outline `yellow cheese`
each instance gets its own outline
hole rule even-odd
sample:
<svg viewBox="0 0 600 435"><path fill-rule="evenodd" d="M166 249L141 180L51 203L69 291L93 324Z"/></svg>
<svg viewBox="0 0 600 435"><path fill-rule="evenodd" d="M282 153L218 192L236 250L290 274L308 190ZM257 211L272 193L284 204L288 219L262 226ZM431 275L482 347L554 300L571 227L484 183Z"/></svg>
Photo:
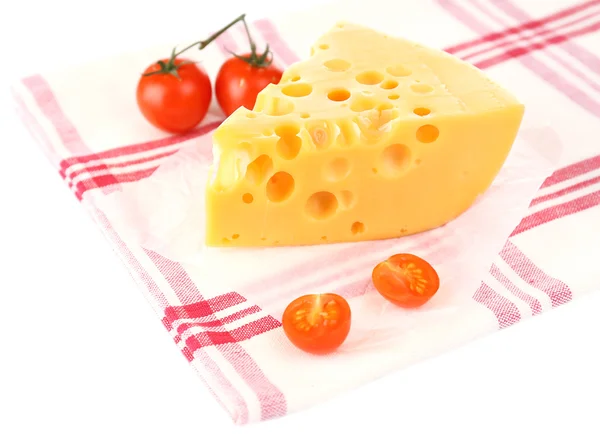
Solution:
<svg viewBox="0 0 600 435"><path fill-rule="evenodd" d="M206 243L210 246L259 246L316 244L392 238L424 231L443 225L463 213L490 185L501 168L513 144L525 109L512 95L486 77L480 70L446 53L350 23L339 23L315 42L310 59L289 66L278 85L269 85L259 95L254 110L238 109L214 132L214 160L206 190Z"/></svg>

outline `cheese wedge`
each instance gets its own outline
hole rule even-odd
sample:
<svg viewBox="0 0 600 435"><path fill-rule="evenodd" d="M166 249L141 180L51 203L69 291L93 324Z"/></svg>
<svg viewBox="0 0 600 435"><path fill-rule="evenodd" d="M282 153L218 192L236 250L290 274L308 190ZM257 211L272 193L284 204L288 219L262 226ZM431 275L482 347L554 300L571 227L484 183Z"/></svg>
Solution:
<svg viewBox="0 0 600 435"><path fill-rule="evenodd" d="M213 133L214 160L206 190L206 243L210 246L261 246L318 244L392 238L421 232L443 225L466 211L491 184L504 163L518 132L525 109L515 97L488 78L477 68L446 53L351 23L340 22L318 40L311 49L311 58L288 67L278 85L269 85L260 93L253 110L239 108Z"/></svg>

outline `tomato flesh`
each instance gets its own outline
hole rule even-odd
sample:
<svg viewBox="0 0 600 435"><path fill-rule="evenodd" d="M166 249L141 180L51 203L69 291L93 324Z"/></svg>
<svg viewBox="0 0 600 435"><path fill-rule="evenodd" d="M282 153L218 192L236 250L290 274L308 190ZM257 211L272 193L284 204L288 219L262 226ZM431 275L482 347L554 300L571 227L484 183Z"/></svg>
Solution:
<svg viewBox="0 0 600 435"><path fill-rule="evenodd" d="M382 296L391 302L403 308L412 308L419 307L426 303L437 293L440 284L439 277L435 269L425 260L413 254L402 253L394 255L375 266L372 272L372 280L375 287Z"/></svg>
<svg viewBox="0 0 600 435"><path fill-rule="evenodd" d="M243 106L251 111L255 104L258 93L264 89L269 83L278 84L282 75L282 71L274 65L264 66L254 66L243 60L236 57L226 60L219 70L215 82L215 95L218 103L227 117L231 115L234 111ZM248 57L249 53L242 56Z"/></svg>
<svg viewBox="0 0 600 435"><path fill-rule="evenodd" d="M181 133L191 130L201 122L207 114L212 98L212 88L210 79L204 70L193 63L180 64L191 61L181 58L177 58L174 63L179 66L177 70L178 78L174 75L169 73L164 73L142 76L139 81L136 92L137 104L144 117L154 126L164 131L172 133ZM145 70L143 74L159 71L161 66L155 62ZM170 59L163 59L166 64Z"/></svg>
<svg viewBox="0 0 600 435"><path fill-rule="evenodd" d="M349 304L342 296L331 293L324 294L312 294L301 296L290 303L284 311L282 321L283 329L290 342L303 351L314 354L326 354L334 351L343 344L349 334L351 323L351 312Z"/></svg>

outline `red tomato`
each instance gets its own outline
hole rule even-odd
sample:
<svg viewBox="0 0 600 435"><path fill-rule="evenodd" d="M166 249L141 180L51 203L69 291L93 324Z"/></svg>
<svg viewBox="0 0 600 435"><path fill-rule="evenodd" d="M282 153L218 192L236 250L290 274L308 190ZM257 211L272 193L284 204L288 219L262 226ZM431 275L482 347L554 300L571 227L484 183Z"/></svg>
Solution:
<svg viewBox="0 0 600 435"><path fill-rule="evenodd" d="M152 73L152 75L142 75L137 85L137 104L145 118L153 125L158 128L171 133L182 133L192 129L202 121L206 115L212 98L212 89L210 80L204 69L185 59L175 58L172 68L168 65L169 59L164 59L160 62L172 69L166 71L158 62L151 65L145 70L143 74Z"/></svg>
<svg viewBox="0 0 600 435"><path fill-rule="evenodd" d="M440 284L438 275L434 268L425 260L412 254L396 254L381 262L373 269L372 278L374 286L383 297L397 305L406 308L413 308L421 306L431 299L436 293Z"/></svg>
<svg viewBox="0 0 600 435"><path fill-rule="evenodd" d="M329 293L327 294L312 294L301 296L290 303L284 312L282 322L284 331L289 340L300 349L313 354L325 354L334 351L345 341L349 333L351 322L351 311L348 302L341 296Z"/></svg>
<svg viewBox="0 0 600 435"><path fill-rule="evenodd" d="M217 75L215 83L215 91L216 99L227 117L242 105L250 110L254 107L258 93L270 83L278 84L280 80L283 72L271 63L256 63L251 60L251 54L247 54L241 57L249 60L244 60L237 57L233 57L227 60L221 67Z"/></svg>

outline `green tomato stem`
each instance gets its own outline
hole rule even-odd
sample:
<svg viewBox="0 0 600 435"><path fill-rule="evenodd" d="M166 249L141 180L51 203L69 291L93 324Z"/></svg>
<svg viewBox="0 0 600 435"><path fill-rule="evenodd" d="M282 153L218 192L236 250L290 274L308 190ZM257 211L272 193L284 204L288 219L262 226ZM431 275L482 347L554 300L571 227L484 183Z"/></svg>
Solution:
<svg viewBox="0 0 600 435"><path fill-rule="evenodd" d="M249 56L243 56L235 54L230 52L232 55L241 60L256 68L264 68L270 66L272 62L272 55L270 60L268 58L269 54L271 54L270 49L267 43L264 53L258 55L256 45L251 35L249 28L244 17L243 22L248 40L250 47L250 52Z"/></svg>
<svg viewBox="0 0 600 435"><path fill-rule="evenodd" d="M215 33L205 40L203 41L198 41L192 44L178 52L174 53L173 58L178 56L197 45L199 46L199 50L202 50L221 35L234 25L240 21L243 21L246 26L245 18L245 14L242 14L234 20L220 30Z"/></svg>
<svg viewBox="0 0 600 435"><path fill-rule="evenodd" d="M174 47L167 63L160 61L157 62L160 67L160 70L144 74L144 76L148 76L158 74L170 74L179 79L178 68L191 62L186 62L179 65L175 65L176 58L188 50L196 46L201 50L205 48L212 42L234 25L240 21L243 21L247 31L248 31L245 19L245 14L242 14L220 30L213 34L205 40L196 42L177 52Z"/></svg>

